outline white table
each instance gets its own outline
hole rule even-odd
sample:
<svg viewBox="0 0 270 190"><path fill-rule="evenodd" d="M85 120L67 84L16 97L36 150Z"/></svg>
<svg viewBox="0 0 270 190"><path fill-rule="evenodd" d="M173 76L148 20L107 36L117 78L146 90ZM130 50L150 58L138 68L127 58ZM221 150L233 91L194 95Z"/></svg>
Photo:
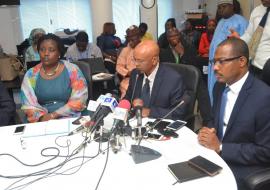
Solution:
<svg viewBox="0 0 270 190"><path fill-rule="evenodd" d="M132 190L169 189L183 189L192 190L197 188L211 190L229 190L236 190L237 188L234 177L231 171L224 161L215 152L205 148L198 144L196 134L184 126L179 132L179 138L163 141L155 141L151 140L143 141L141 145L158 150L162 155L159 159L139 164L135 164L132 158L129 154L130 145L135 143L132 139L127 139L127 146L123 147L121 151L115 154L110 150L109 157L106 169L98 189L103 190L121 190L128 189ZM26 187L27 190L52 190L60 188L66 190L86 190L94 189L102 172L105 162L107 154L100 154L100 155L84 164L78 172L72 175L59 175L42 179ZM0 153L9 153L17 157L22 161L31 164L37 163L48 159L41 156L40 153L41 149L51 146L57 147L54 142L57 135L52 135L28 138L24 140L23 146L21 146L21 135L13 135L15 126L0 127ZM167 168L169 164L185 161L198 155L205 157L223 167L221 173L213 177L206 177L182 183L173 184L176 180ZM43 169L56 165L65 159L63 158L58 158L44 165L36 167L27 167L23 166L10 157L4 156L0 156L0 175L16 175L34 172ZM83 139L80 133L69 137L59 138L59 142L64 145L67 139L71 139L71 148L77 146ZM92 142L85 148L85 156L91 156L97 153L98 147L98 143ZM18 179L8 179L0 177L0 189L3 190ZM63 171L83 162L81 158L68 163L58 171ZM58 147L63 155L67 155L67 149ZM35 127L47 124L45 123L38 123ZM107 144L103 143L101 148L105 149ZM71 130L78 126L71 125ZM78 154L83 156L83 150ZM57 151L46 151L55 153ZM32 178L27 180L34 180Z"/></svg>

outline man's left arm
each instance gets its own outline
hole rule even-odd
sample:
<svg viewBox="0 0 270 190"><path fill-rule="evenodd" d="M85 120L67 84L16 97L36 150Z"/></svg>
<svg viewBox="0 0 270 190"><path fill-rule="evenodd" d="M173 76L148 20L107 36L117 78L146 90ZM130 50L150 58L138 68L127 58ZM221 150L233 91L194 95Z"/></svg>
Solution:
<svg viewBox="0 0 270 190"><path fill-rule="evenodd" d="M249 139L250 141L246 143L223 143L222 148L222 156L224 160L236 163L244 164L255 164L270 163L270 104L265 102L267 105L257 113L256 114L256 120L248 125L254 125L256 126L251 129L254 129L254 134L253 139ZM240 127L244 127L246 126L242 126Z"/></svg>
<svg viewBox="0 0 270 190"><path fill-rule="evenodd" d="M167 84L166 87L169 87L170 85L170 88L164 89L165 85L161 86L164 88L160 90L163 92L161 93L167 93L167 98L170 100L167 100L169 103L168 107L162 107L154 105L150 107L150 117L157 118L165 115L173 109L182 99L185 93L185 86L182 78L179 74L179 78L178 76L176 80L170 81L170 84ZM173 119L184 119L186 110L185 107L186 107L186 103L184 103L184 104L175 110L172 114L168 116L168 118ZM159 96L161 94L156 94L156 96Z"/></svg>

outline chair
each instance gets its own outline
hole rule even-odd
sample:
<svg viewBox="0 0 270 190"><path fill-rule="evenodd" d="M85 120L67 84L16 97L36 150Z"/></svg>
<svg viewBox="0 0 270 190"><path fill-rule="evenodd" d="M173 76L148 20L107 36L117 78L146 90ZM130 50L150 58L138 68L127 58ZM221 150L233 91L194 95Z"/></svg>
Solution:
<svg viewBox="0 0 270 190"><path fill-rule="evenodd" d="M93 85L92 76L91 68L89 64L83 61L73 61L73 63L77 65L82 72L87 82L88 88L88 99L87 103L90 99L93 99L93 87L92 89Z"/></svg>
<svg viewBox="0 0 270 190"><path fill-rule="evenodd" d="M171 67L175 70L182 75L184 82L186 86L187 92L190 97L190 101L187 107L187 114L184 120L187 122L187 127L188 127L193 130L194 130L194 123L195 119L194 110L195 103L197 96L197 91L199 83L200 73L198 69L195 66L182 64L170 63L163 63L161 64L165 64Z"/></svg>
<svg viewBox="0 0 270 190"><path fill-rule="evenodd" d="M267 168L260 170L250 174L245 180L246 185L247 189L248 190L269 190L270 188L270 168Z"/></svg>

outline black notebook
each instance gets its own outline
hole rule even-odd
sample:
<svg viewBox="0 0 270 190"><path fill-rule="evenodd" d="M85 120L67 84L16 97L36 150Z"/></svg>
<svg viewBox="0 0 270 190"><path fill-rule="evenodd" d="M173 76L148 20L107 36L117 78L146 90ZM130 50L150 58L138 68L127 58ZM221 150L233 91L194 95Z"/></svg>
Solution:
<svg viewBox="0 0 270 190"><path fill-rule="evenodd" d="M202 171L197 169L193 166L188 163L188 161L184 162L182 162L168 165L169 170L174 176L177 180L179 183L199 178L206 176L209 176L204 172Z"/></svg>
<svg viewBox="0 0 270 190"><path fill-rule="evenodd" d="M169 169L173 175L174 175L178 182L182 182L194 179L200 178L206 176L213 176L219 173L222 169L223 168L219 166L205 158L200 156L197 156L185 162L182 162L168 165Z"/></svg>

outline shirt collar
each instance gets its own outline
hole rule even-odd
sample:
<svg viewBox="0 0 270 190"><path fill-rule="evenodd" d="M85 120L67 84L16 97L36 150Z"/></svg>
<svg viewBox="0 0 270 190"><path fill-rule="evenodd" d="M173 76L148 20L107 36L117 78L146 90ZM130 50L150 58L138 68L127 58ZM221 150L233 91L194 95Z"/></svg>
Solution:
<svg viewBox="0 0 270 190"><path fill-rule="evenodd" d="M230 89L230 91L231 91L235 94L239 94L240 91L248 76L249 72L247 72L241 79L231 85L229 86L228 84L227 87L228 85Z"/></svg>
<svg viewBox="0 0 270 190"><path fill-rule="evenodd" d="M159 63L158 62L155 68L152 72L148 77L144 74L144 78L148 78L150 82L153 82L157 73L159 67Z"/></svg>

